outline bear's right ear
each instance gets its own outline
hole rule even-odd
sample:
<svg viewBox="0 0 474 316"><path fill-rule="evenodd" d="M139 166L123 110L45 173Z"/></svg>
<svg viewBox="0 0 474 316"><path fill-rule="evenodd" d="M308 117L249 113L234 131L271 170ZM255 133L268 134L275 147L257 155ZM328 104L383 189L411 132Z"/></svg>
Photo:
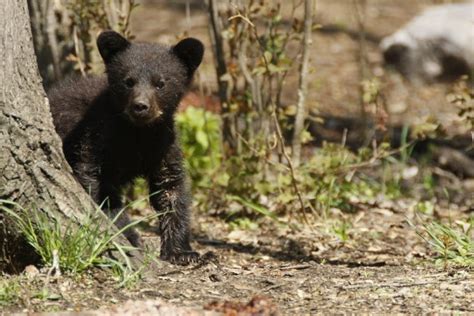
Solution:
<svg viewBox="0 0 474 316"><path fill-rule="evenodd" d="M202 43L198 40L194 38L185 38L173 47L173 51L182 61L186 65L188 69L188 73L189 77L191 77L200 64L202 60L204 52L204 47Z"/></svg>
<svg viewBox="0 0 474 316"><path fill-rule="evenodd" d="M106 64L110 62L113 57L118 53L124 50L130 46L130 42L118 33L114 31L103 31L99 36L97 40L97 45L100 53L103 59Z"/></svg>

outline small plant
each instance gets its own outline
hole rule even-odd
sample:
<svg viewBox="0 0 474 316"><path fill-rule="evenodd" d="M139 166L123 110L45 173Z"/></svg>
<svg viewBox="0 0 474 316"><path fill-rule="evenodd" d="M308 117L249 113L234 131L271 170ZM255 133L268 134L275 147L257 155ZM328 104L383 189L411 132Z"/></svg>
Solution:
<svg viewBox="0 0 474 316"><path fill-rule="evenodd" d="M466 222L457 220L456 225L450 225L434 222L422 225L422 230L417 232L419 236L429 244L437 254L436 259L436 263L441 263L446 266L451 263L452 264L462 266L474 267L474 217L472 217Z"/></svg>
<svg viewBox="0 0 474 316"><path fill-rule="evenodd" d="M122 279L134 272L125 252L132 250L132 247L125 247L116 242L117 237L127 229L139 223L143 219L135 221L115 232L110 232L112 226L117 219L120 213L107 225L103 222L104 216L99 209L91 212L81 221L81 225L74 225L71 220L67 225L59 219L50 218L40 210L27 210L13 202L0 200L0 209L6 213L13 220L27 240L40 257L43 263L47 266L53 267L73 273L81 273L93 267L107 267L119 272ZM105 255L110 251L115 251L123 260L124 264Z"/></svg>
<svg viewBox="0 0 474 316"><path fill-rule="evenodd" d="M341 242L345 242L349 240L350 238L349 234L349 230L351 227L350 223L346 221L340 221L334 224L333 223L332 230L333 234L337 236L340 240Z"/></svg>
<svg viewBox="0 0 474 316"><path fill-rule="evenodd" d="M233 221L230 222L229 225L232 229L237 230L235 229L248 230L254 230L258 229L258 224L250 219L248 218L238 218Z"/></svg>
<svg viewBox="0 0 474 316"><path fill-rule="evenodd" d="M426 215L433 215L435 206L431 201L421 201L416 204L416 209L417 211Z"/></svg>
<svg viewBox="0 0 474 316"><path fill-rule="evenodd" d="M0 306L10 305L13 304L18 300L19 296L20 287L18 281L14 279L7 279L3 280L0 280Z"/></svg>

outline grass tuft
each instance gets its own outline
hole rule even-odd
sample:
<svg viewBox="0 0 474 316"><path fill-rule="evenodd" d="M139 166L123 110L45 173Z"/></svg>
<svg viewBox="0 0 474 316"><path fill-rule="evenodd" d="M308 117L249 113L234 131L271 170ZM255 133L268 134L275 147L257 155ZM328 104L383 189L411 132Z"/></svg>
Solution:
<svg viewBox="0 0 474 316"><path fill-rule="evenodd" d="M51 267L57 266L63 271L70 272L74 274L83 272L93 267L109 268L119 275L122 284L130 277L135 278L136 274L127 256L127 252L135 249L133 247L120 245L116 240L118 236L128 229L144 220L150 219L149 217L137 220L118 230L111 229L114 224L125 208L108 224L104 223L105 218L100 208L86 214L79 226L71 221L65 223L60 219L50 217L41 210L26 210L16 203L0 199L0 209L10 216L26 239L40 257L44 265ZM121 260L114 259L106 255L110 250L117 254Z"/></svg>
<svg viewBox="0 0 474 316"><path fill-rule="evenodd" d="M421 231L417 230L417 234L430 245L432 249L436 252L435 260L437 264L442 264L445 266L452 264L458 266L474 267L474 240L473 236L474 232L474 217L471 217L467 222L463 221L456 221L455 225L453 224L449 225L436 222L426 223L422 224L422 228Z"/></svg>

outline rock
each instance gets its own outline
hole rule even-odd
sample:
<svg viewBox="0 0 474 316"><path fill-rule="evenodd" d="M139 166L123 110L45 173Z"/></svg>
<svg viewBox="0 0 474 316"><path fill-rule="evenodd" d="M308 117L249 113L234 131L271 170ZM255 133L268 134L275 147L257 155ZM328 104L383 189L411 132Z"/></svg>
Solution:
<svg viewBox="0 0 474 316"><path fill-rule="evenodd" d="M31 278L36 276L40 273L38 269L33 265L29 265L25 267L24 272L26 276L31 277Z"/></svg>

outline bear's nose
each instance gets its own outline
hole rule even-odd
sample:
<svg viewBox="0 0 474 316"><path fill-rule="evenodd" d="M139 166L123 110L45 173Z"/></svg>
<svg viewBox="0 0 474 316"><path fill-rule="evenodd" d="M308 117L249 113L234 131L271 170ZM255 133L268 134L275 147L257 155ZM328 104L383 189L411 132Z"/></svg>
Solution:
<svg viewBox="0 0 474 316"><path fill-rule="evenodd" d="M144 114L148 111L149 107L149 105L143 102L136 102L131 106L133 106L133 110L135 113L136 114Z"/></svg>

